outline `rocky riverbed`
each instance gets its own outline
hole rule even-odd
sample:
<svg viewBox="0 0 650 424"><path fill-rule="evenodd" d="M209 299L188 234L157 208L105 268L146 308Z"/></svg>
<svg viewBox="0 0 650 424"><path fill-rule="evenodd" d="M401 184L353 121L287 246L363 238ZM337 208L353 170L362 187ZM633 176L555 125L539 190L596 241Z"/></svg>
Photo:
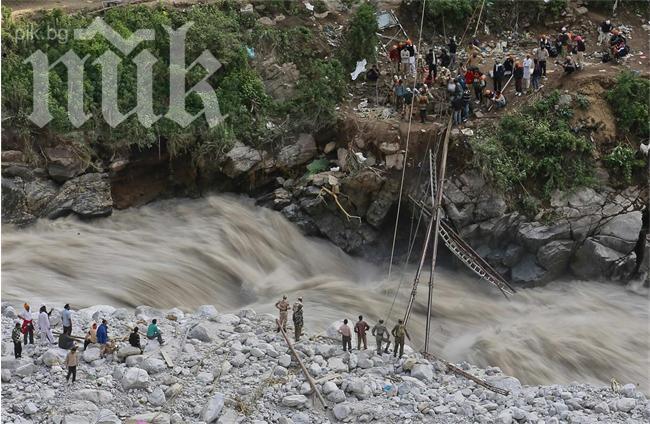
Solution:
<svg viewBox="0 0 650 424"><path fill-rule="evenodd" d="M9 423L208 423L321 423L330 422L543 423L642 423L650 419L650 406L644 393L624 382L617 388L574 383L568 385L522 386L516 378L505 375L496 367L481 369L466 363L458 364L462 369L510 392L507 396L495 393L446 369L442 362L427 360L407 346L405 357L398 360L387 354L377 355L374 350L343 352L335 337L336 322L323 334L310 334L295 346L326 400L326 408L320 405L281 335L275 332L274 317L247 309L231 314L220 314L212 304L203 306L193 313L183 313L179 308L163 311L142 305L133 311L105 306L92 307L73 312L73 335L82 335L93 320L108 319L110 337L119 341L136 325L144 330L151 318L157 318L167 344L161 347L157 341L146 341L144 353L120 341L118 351L111 357L100 359L98 346L91 345L83 352L76 383L67 386L62 362L67 351L40 343L24 347L22 360L14 360L10 334L17 312L11 304L2 303L2 422ZM60 311L54 310L51 318L56 330L60 325ZM168 354L174 366L169 367L160 350Z"/></svg>

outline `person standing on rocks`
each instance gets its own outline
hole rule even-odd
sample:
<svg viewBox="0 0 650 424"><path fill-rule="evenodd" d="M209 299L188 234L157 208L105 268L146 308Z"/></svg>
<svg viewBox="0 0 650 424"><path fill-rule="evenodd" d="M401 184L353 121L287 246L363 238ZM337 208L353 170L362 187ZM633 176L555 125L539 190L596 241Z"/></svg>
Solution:
<svg viewBox="0 0 650 424"><path fill-rule="evenodd" d="M541 72L541 77L546 77L546 70L547 60L549 56L549 54L548 49L544 47L541 47L536 50L535 54L535 58L536 58L540 66Z"/></svg>
<svg viewBox="0 0 650 424"><path fill-rule="evenodd" d="M388 349L390 345L390 335L387 329L384 324L384 320L380 319L378 323L372 329L371 334L375 337L376 341L377 350L377 354L380 355L382 354L382 345L385 340L387 343L385 347L384 353L388 353Z"/></svg>
<svg viewBox="0 0 650 424"><path fill-rule="evenodd" d="M39 311L38 323L39 333L42 341L51 344L55 343L52 333L50 320L49 318L52 311L47 312L46 306L42 305Z"/></svg>
<svg viewBox="0 0 650 424"><path fill-rule="evenodd" d="M343 323L340 327L339 326L338 332L342 337L343 351L345 352L347 347L347 351L351 351L351 330L349 326L348 325L348 320L344 318Z"/></svg>
<svg viewBox="0 0 650 424"><path fill-rule="evenodd" d="M303 317L303 305L302 301L303 301L302 297L298 297L297 301L293 305L293 315L292 317L294 325L294 331L295 337L294 335L295 342L298 342L300 337L302 334L302 330L304 322Z"/></svg>
<svg viewBox="0 0 650 424"><path fill-rule="evenodd" d="M448 45L450 61L449 64L449 69L453 69L455 65L456 60L457 48L457 43L456 45L455 37L451 37Z"/></svg>
<svg viewBox="0 0 650 424"><path fill-rule="evenodd" d="M16 359L21 358L22 352L22 338L21 323L17 320L13 329L11 338L14 345L14 355Z"/></svg>
<svg viewBox="0 0 650 424"><path fill-rule="evenodd" d="M24 344L27 345L28 343L28 336L29 338L29 343L34 345L34 331L33 318L31 313L29 304L25 303L24 306L24 310L18 315L22 320L21 332L24 336Z"/></svg>
<svg viewBox="0 0 650 424"><path fill-rule="evenodd" d="M500 63L498 59L495 59L495 63L494 63L492 76L493 80L493 85L494 91L498 91L502 89L503 81L505 74L505 69L504 64Z"/></svg>
<svg viewBox="0 0 650 424"><path fill-rule="evenodd" d="M286 332L286 325L288 317L288 310L291 308L287 300L287 296L284 295L281 301L276 302L275 306L279 311L279 323ZM277 327L276 333L280 331L280 327Z"/></svg>
<svg viewBox="0 0 650 424"><path fill-rule="evenodd" d="M91 327L87 333L84 340L84 351L85 351L88 345L92 343L97 343L97 323L93 323Z"/></svg>
<svg viewBox="0 0 650 424"><path fill-rule="evenodd" d="M67 383L72 376L72 383L76 382L76 373L77 367L79 363L79 358L77 352L77 347L75 344L70 350L67 354L65 359L64 364L67 367L68 371L66 378Z"/></svg>
<svg viewBox="0 0 650 424"><path fill-rule="evenodd" d="M72 331L72 313L70 310L70 305L66 304L61 315L63 328L63 334L71 335Z"/></svg>
<svg viewBox="0 0 650 424"><path fill-rule="evenodd" d="M399 319L398 322L392 330L391 333L394 338L394 349L393 356L397 358L398 351L399 349L399 358L403 357L404 349L404 341L405 343L404 336L410 340L410 336L404 324L402 319Z"/></svg>
<svg viewBox="0 0 650 424"><path fill-rule="evenodd" d="M139 328L137 326L133 328L133 329L129 336L129 344L134 347L138 348L142 353L143 349L141 345L141 344L139 332Z"/></svg>
<svg viewBox="0 0 650 424"><path fill-rule="evenodd" d="M367 338L366 333L370 328L368 324L364 321L362 316L360 314L358 322L355 325L354 331L357 335L357 349L361 351L361 345L363 341L363 349L367 351Z"/></svg>
<svg viewBox="0 0 650 424"><path fill-rule="evenodd" d="M96 334L97 341L101 346L100 353L100 357L104 357L106 353L107 349L107 345L109 340L108 337L108 330L107 321L104 319L102 319L102 324L98 328Z"/></svg>
<svg viewBox="0 0 650 424"><path fill-rule="evenodd" d="M148 326L146 335L149 340L157 339L160 345L164 345L164 341L162 337L162 335L157 325L157 319L153 319L150 325Z"/></svg>
<svg viewBox="0 0 650 424"><path fill-rule="evenodd" d="M599 25L598 30L599 34L598 39L598 43L599 45L603 45L607 40L608 42L610 35L611 30L612 32L613 26L610 20L605 20Z"/></svg>

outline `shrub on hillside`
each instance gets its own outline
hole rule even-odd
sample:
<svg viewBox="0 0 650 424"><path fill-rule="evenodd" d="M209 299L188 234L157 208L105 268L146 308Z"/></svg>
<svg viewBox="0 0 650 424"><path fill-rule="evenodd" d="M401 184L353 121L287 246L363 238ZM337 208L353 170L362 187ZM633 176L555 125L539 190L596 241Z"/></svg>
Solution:
<svg viewBox="0 0 650 424"><path fill-rule="evenodd" d="M343 42L339 50L341 61L347 68L351 68L355 66L356 62L365 59L370 63L375 62L378 39L377 34L378 30L375 7L369 3L365 3L359 6L343 36Z"/></svg>
<svg viewBox="0 0 650 424"><path fill-rule="evenodd" d="M555 189L564 189L591 184L593 167L592 152L593 146L585 137L572 131L569 125L569 120L572 115L571 108L557 104L561 95L555 92L548 97L537 102L524 110L502 117L494 133L482 134L475 138L472 144L474 152L474 164L480 168L486 176L504 191L511 191L525 186L529 192L541 192L546 197Z"/></svg>
<svg viewBox="0 0 650 424"><path fill-rule="evenodd" d="M618 76L617 81L613 88L607 92L607 98L615 114L619 128L628 131L641 138L646 138L650 136L649 113L648 99L650 99L650 80L641 77L629 71L625 71Z"/></svg>

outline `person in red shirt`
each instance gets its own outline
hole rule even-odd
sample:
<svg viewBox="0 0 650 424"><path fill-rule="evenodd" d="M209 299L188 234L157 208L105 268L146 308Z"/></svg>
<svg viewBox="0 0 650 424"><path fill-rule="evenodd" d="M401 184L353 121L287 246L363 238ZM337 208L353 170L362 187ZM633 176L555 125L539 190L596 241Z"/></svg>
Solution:
<svg viewBox="0 0 650 424"><path fill-rule="evenodd" d="M400 61L401 59L400 54L400 50L398 46L399 45L393 45L389 52L389 60L395 64L395 72L399 74Z"/></svg>
<svg viewBox="0 0 650 424"><path fill-rule="evenodd" d="M368 324L364 321L362 316L360 314L359 320L356 324L354 330L357 335L357 342L358 350L361 350L361 344L363 341L363 349L366 350L367 348L367 338L366 333L370 328Z"/></svg>

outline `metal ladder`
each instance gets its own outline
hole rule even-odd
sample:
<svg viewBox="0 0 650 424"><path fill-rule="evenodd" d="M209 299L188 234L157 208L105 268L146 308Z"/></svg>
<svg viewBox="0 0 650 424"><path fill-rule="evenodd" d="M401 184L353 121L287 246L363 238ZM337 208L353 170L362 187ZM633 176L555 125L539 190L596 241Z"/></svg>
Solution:
<svg viewBox="0 0 650 424"><path fill-rule="evenodd" d="M447 247L450 251L478 276L498 288L506 297L515 293L515 289L495 270L462 239L446 222L442 221L439 230L439 234ZM430 218L432 215L430 209L424 204L409 195L409 200L424 211Z"/></svg>

